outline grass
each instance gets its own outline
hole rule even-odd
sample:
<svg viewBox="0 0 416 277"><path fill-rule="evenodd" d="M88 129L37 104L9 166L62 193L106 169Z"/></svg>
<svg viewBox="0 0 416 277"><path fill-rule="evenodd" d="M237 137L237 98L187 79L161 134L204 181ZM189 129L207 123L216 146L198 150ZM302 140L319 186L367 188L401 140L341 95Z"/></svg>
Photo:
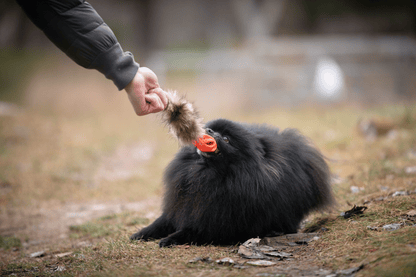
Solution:
<svg viewBox="0 0 416 277"><path fill-rule="evenodd" d="M13 237L6 237L0 236L0 248L2 248L6 250L8 250L12 248L18 248L22 246L21 241L19 238Z"/></svg>
<svg viewBox="0 0 416 277"><path fill-rule="evenodd" d="M107 215L84 224L78 225L73 225L69 227L71 234L71 238L79 238L85 236L91 237L93 238L104 237L120 233L124 230L126 226L146 226L149 222L149 218L143 218L129 212L125 213Z"/></svg>
<svg viewBox="0 0 416 277"><path fill-rule="evenodd" d="M239 121L265 123L283 128L292 127L301 129L328 158L331 170L338 178L333 188L339 205L329 214L312 214L307 225L327 228L318 240L312 242L292 261L281 262L278 266L265 268L250 267L242 269L205 262L189 263L195 257L208 257L214 260L229 257L241 263L236 247L198 246L191 245L160 249L156 242L131 242L127 237L148 224L158 215L155 208L146 206L140 211L113 212L71 224L65 231L66 236L60 239L61 233L52 233L47 241L38 239L44 230L37 220L46 211L52 211L74 204L80 206L98 203L130 203L158 197L162 194L161 180L164 169L179 147L169 135L157 116L135 117L125 95L102 81L102 76L64 63L52 71L46 67L34 76L21 112L12 117L0 117L0 230L0 275L41 276L253 276L259 274L281 274L283 269L298 266L305 266L304 259L317 266L328 268L334 271L364 265L356 276L414 276L416 260L416 227L410 226L416 223L403 215L416 208L416 194L393 197L393 192L401 190L416 191L416 174L405 173L405 169L414 165L416 161L407 154L416 148L416 106L395 104L366 108L348 105L333 107L311 107L285 108L241 110L236 108L219 112L218 108L199 100L201 96L195 90L195 75L168 75L166 87L175 88L184 93L206 112L206 119L224 117ZM371 143L357 133L356 125L359 118L384 116L398 123L396 137L382 136ZM355 204L369 207L363 215L345 219L339 216L341 212L349 209ZM403 223L403 227L396 231L370 230L367 226L380 227L393 223ZM147 151L149 158L142 160L134 158L133 151ZM111 173L118 168L129 170L127 175L117 174L109 176L101 173ZM30 258L30 253L45 250L44 257ZM362 188L358 193L351 192L351 186Z"/></svg>

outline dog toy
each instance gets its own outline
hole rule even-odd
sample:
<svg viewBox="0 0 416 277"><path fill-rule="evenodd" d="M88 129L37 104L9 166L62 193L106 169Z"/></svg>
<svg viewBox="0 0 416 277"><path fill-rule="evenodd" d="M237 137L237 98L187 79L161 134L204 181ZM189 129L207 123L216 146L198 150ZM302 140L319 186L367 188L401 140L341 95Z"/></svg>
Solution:
<svg viewBox="0 0 416 277"><path fill-rule="evenodd" d="M203 137L198 139L198 140L193 142L194 145L202 152L214 152L217 150L217 146L216 142L214 138L208 135L203 135Z"/></svg>

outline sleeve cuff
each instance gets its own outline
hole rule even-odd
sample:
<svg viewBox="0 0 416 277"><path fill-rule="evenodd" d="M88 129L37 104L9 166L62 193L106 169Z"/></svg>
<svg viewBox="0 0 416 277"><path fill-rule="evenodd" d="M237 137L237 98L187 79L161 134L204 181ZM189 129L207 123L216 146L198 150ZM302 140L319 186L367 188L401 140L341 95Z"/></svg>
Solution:
<svg viewBox="0 0 416 277"><path fill-rule="evenodd" d="M129 52L123 52L123 51L119 43L116 43L106 52L99 55L94 61L89 68L95 69L104 74L106 78L112 80L118 89L121 90L125 88L133 79L137 72L140 65L134 61L133 55Z"/></svg>

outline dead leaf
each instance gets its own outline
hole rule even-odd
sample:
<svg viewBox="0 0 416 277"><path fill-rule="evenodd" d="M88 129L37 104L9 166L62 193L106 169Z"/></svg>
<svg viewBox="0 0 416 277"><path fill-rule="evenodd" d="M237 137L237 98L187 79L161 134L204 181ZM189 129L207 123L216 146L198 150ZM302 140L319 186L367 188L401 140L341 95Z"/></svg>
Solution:
<svg viewBox="0 0 416 277"><path fill-rule="evenodd" d="M341 216L345 218L345 219L349 218L354 215L364 214L362 213L368 208L365 206L358 206L354 205L352 209L349 210L342 213L341 212Z"/></svg>
<svg viewBox="0 0 416 277"><path fill-rule="evenodd" d="M416 210L411 210L407 212L406 215L410 217L416 217Z"/></svg>

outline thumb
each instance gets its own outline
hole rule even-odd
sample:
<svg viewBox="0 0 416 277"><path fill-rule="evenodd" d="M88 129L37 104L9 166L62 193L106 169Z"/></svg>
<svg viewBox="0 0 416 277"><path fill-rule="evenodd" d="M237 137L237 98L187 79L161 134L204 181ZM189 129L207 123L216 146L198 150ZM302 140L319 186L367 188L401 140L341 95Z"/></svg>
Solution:
<svg viewBox="0 0 416 277"><path fill-rule="evenodd" d="M149 113L156 113L164 110L165 106L161 99L160 98L157 94L152 93L150 94L145 94L145 98L146 106L145 110Z"/></svg>

